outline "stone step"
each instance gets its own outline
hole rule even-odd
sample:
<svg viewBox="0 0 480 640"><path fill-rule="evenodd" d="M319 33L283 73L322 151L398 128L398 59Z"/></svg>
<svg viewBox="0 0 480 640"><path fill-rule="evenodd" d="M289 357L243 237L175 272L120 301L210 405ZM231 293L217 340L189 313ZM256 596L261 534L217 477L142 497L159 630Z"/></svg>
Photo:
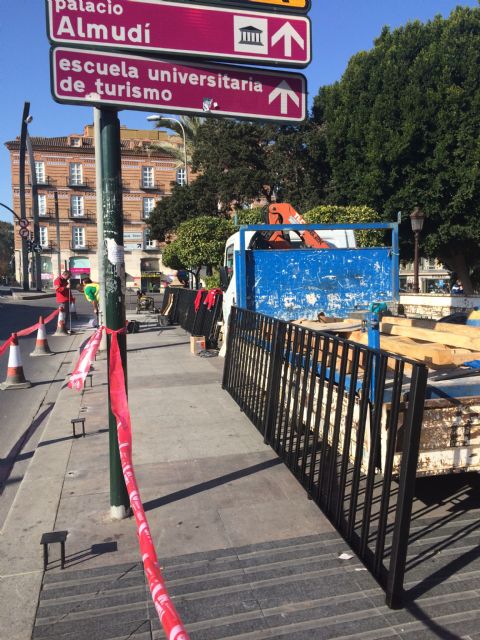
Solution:
<svg viewBox="0 0 480 640"><path fill-rule="evenodd" d="M333 532L326 535L310 536L169 558L162 561L162 570L170 595L188 630L191 640L266 640L274 638L293 640L322 639L374 640L378 638L403 637L403 627L414 638L423 618L445 617L447 626L463 612L466 618L476 607L480 585L480 566L474 557L453 575L447 573L429 581L433 563L420 565L407 574L406 588L416 595L415 605L401 611L392 611L385 606L385 594L355 555L350 560L340 560L338 556L349 548L340 536ZM116 640L120 638L137 638L141 640L164 640L164 635L148 590L140 562L89 569L46 572L32 640ZM462 544L468 544L469 554L475 548L466 522L467 535ZM445 536L435 533L430 543L442 542ZM415 606L424 612L419 618ZM448 563L449 555L441 560Z"/></svg>

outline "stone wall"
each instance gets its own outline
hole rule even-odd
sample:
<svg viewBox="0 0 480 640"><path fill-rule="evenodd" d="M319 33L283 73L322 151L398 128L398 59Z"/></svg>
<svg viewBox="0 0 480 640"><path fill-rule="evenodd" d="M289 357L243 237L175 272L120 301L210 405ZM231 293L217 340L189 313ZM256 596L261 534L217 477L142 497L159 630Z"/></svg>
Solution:
<svg viewBox="0 0 480 640"><path fill-rule="evenodd" d="M462 295L440 294L413 294L407 293L400 295L399 313L404 313L407 317L418 318L428 318L438 320L444 317L457 312L468 312L476 307L480 307L480 295L468 296Z"/></svg>

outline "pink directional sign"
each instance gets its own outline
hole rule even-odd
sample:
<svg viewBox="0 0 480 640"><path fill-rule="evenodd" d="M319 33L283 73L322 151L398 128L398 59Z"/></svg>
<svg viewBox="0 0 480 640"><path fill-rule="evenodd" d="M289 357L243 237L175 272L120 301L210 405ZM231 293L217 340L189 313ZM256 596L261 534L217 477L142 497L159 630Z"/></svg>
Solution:
<svg viewBox="0 0 480 640"><path fill-rule="evenodd" d="M207 57L220 60L243 61L259 64L305 67L311 60L311 31L309 18L288 15L209 6L193 6L187 3L171 2L158 2L152 0L47 0L48 36L55 44L80 45L105 49L127 49L137 53L146 52L170 53L179 55Z"/></svg>
<svg viewBox="0 0 480 640"><path fill-rule="evenodd" d="M210 112L215 115L254 119L294 122L303 121L306 116L306 80L301 74L232 66L212 65L194 62L190 63L113 53L67 48L55 48L51 54L52 78L52 94L58 102L71 104L108 105L123 108L191 114Z"/></svg>

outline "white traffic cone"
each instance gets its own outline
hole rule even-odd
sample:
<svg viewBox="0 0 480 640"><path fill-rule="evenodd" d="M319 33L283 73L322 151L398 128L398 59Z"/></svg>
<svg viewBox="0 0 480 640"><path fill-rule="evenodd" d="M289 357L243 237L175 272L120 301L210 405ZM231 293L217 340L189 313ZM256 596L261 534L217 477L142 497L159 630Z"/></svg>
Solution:
<svg viewBox="0 0 480 640"><path fill-rule="evenodd" d="M48 344L45 324L42 315L39 318L39 324L35 346L34 351L30 353L30 356L54 355L50 349Z"/></svg>
<svg viewBox="0 0 480 640"><path fill-rule="evenodd" d="M77 319L77 316L75 299L72 299L71 303L70 301L70 308L69 306L70 313L70 317L75 320Z"/></svg>
<svg viewBox="0 0 480 640"><path fill-rule="evenodd" d="M68 335L68 333L65 324L65 319L64 306L60 305L57 325L55 333L52 335L57 336L61 336Z"/></svg>
<svg viewBox="0 0 480 640"><path fill-rule="evenodd" d="M1 390L28 388L32 386L30 381L26 380L24 375L17 335L15 332L12 336L12 342L10 346L7 370L7 377L4 383L0 385Z"/></svg>

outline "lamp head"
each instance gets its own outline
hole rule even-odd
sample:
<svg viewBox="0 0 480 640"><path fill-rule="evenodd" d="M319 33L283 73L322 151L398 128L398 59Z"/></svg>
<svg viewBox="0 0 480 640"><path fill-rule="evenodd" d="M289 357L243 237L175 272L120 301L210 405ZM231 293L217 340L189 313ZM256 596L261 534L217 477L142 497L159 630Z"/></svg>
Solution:
<svg viewBox="0 0 480 640"><path fill-rule="evenodd" d="M25 122L27 125L31 123L33 121L33 117L32 115L28 115L28 116L25 120Z"/></svg>
<svg viewBox="0 0 480 640"><path fill-rule="evenodd" d="M421 207L416 206L411 213L410 216L412 231L415 232L421 232L424 224L425 216L424 212L419 208Z"/></svg>
<svg viewBox="0 0 480 640"><path fill-rule="evenodd" d="M161 118L161 116L157 115L151 115L146 117L147 121L155 122L160 120Z"/></svg>

